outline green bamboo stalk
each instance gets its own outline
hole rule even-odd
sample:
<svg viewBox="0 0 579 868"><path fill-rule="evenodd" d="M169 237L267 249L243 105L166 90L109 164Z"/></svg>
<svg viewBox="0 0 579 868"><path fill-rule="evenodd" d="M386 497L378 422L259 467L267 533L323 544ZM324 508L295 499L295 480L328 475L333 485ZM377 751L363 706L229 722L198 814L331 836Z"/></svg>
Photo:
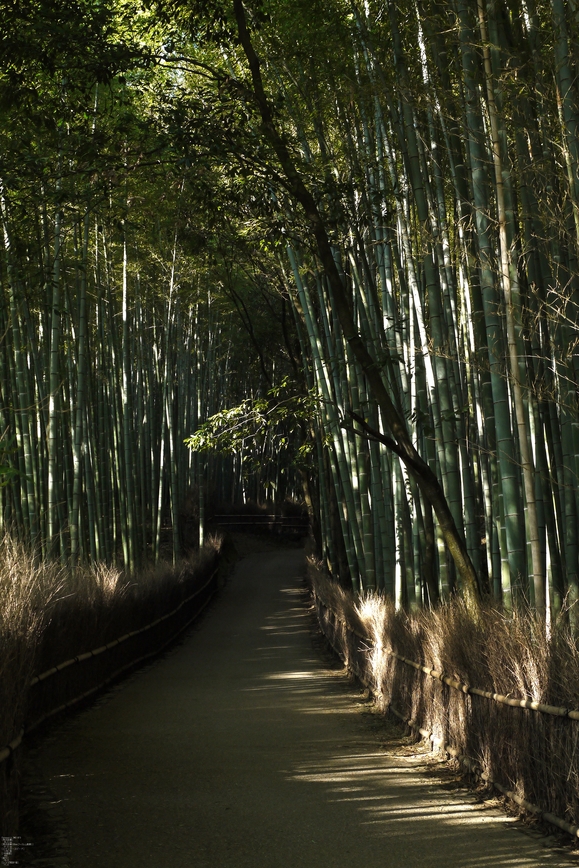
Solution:
<svg viewBox="0 0 579 868"><path fill-rule="evenodd" d="M80 555L81 545L80 522L80 510L82 479L82 460L83 424L86 414L86 379L87 357L87 302L86 298L90 216L88 209L84 216L79 286L78 309L77 385L76 390L76 409L74 425L73 448L74 477L72 507L70 523L70 537L71 559L74 564ZM96 518L92 515L93 523Z"/></svg>
<svg viewBox="0 0 579 868"><path fill-rule="evenodd" d="M136 534L134 509L135 503L133 457L134 445L131 427L133 413L130 372L131 368L129 334L128 283L127 264L127 244L125 228L123 225L122 242L123 257L122 264L122 367L121 400L124 479L125 491L122 499L124 503L124 514L123 519L125 527L125 566L130 572L134 571L136 563Z"/></svg>
<svg viewBox="0 0 579 868"><path fill-rule="evenodd" d="M482 0L478 0L478 14L482 40L490 124L491 128L493 159L495 170L495 178L499 232L501 276L505 301L505 309L511 382L513 392L518 432L527 511L528 533L531 549L531 580L534 593L534 604L540 618L544 620L546 608L545 576L543 572L535 492L535 472L533 464L522 391L513 307L511 277L510 245L507 235L507 221L505 193L503 175L504 173L494 92L494 87L484 7Z"/></svg>

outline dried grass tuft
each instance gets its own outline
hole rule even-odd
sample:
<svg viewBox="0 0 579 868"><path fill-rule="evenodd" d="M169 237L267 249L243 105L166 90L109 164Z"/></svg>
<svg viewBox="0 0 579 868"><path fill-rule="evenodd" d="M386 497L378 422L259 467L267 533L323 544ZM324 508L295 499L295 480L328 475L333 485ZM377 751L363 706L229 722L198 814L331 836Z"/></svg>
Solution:
<svg viewBox="0 0 579 868"><path fill-rule="evenodd" d="M46 620L46 611L63 591L66 583L65 572L59 564L38 562L25 546L6 534L0 538L0 747L4 746L22 726L25 703L25 692L22 688L30 678L35 662L35 654Z"/></svg>

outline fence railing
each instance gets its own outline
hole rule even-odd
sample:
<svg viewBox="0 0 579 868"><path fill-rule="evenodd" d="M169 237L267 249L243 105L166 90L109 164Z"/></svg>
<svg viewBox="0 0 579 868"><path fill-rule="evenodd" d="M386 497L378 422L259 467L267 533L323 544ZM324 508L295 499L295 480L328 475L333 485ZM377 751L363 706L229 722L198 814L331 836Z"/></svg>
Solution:
<svg viewBox="0 0 579 868"><path fill-rule="evenodd" d="M309 521L307 517L302 518L298 516L282 516L271 514L256 515L251 514L214 515L211 523L223 528L233 530L265 530L278 533L290 532L294 534L306 535L309 530Z"/></svg>
<svg viewBox="0 0 579 868"><path fill-rule="evenodd" d="M75 705L101 690L129 669L158 654L192 624L210 602L218 587L218 565L203 584L184 599L172 610L140 628L132 631L93 650L82 653L59 664L32 678L28 685L29 695L27 721L24 728L0 751L0 764L9 758L21 744L24 736L34 730L49 718ZM104 665L99 665L106 652L115 652ZM58 686L54 686L54 681L61 673L65 673ZM78 677L70 677L74 669L78 673ZM91 670L88 665L96 663Z"/></svg>
<svg viewBox="0 0 579 868"><path fill-rule="evenodd" d="M344 619L323 597L315 586L313 592L318 621L324 634L336 652L365 686L377 696L381 693L380 685L376 684L368 661L371 654L377 650L410 668L434 679L465 696L472 695L480 697L502 706L525 709L538 714L573 721L579 720L579 710L545 704L527 699L507 696L473 687L434 669L407 658L390 649L377 646L372 637L362 633ZM529 801L482 770L476 760L464 754L454 746L446 744L444 739L436 738L432 732L421 726L419 721L398 709L388 702L387 707L397 717L423 737L460 762L469 772L473 773L528 812L578 838L579 826L568 822L555 814ZM353 638L344 640L344 632Z"/></svg>

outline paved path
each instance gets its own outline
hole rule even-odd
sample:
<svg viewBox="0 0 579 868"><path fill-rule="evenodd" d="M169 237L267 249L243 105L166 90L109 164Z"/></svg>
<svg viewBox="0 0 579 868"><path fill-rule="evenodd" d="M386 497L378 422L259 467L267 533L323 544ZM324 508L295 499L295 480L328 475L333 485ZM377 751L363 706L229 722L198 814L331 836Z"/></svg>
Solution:
<svg viewBox="0 0 579 868"><path fill-rule="evenodd" d="M262 553L243 560L219 599L180 647L106 696L99 704L64 724L36 758L49 785L62 804L69 831L68 863L74 868L350 868L481 868L569 866L572 858L549 850L515 829L515 823L480 805L468 794L448 793L427 771L423 757L381 747L376 716L370 715L345 677L326 667L312 647L309 617L299 600L303 553L295 550Z"/></svg>

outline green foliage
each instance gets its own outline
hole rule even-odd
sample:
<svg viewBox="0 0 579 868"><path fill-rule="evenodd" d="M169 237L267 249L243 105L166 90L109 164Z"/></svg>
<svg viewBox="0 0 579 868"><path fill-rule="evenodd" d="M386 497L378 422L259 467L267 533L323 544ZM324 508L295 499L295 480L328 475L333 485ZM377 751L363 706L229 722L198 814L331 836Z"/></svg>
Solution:
<svg viewBox="0 0 579 868"><path fill-rule="evenodd" d="M425 564L443 593L453 590L455 577L443 547L425 543L431 509L390 456L339 422L352 409L375 430L389 429L388 415L376 406L375 367L360 367L354 347L367 346L416 451L437 477L480 575L492 579L497 600L525 580L528 509L511 493L520 491L521 439L509 408L516 358L527 407L536 485L545 513L542 541L554 611L569 588L579 598L576 401L579 366L576 355L579 126L577 87L577 20L556 0L558 14L520 4L481 4L490 39L483 39L475 3L353 3L337 0L245 0L243 8L263 83L262 92L239 41L232 0L148 2L137 0L0 0L3 28L0 38L0 173L5 249L0 252L4 304L0 304L1 420L27 454L0 456L3 502L12 520L42 522L49 381L54 287L62 314L53 383L59 382L58 471L62 505L70 488L69 407L75 412L80 321L79 289L86 280L88 356L86 430L102 429L74 471L117 479L116 465L100 469L100 457L115 453L109 421L94 407L100 401L120 421L120 397L133 407L130 427L141 468L150 460L157 491L139 489L143 504L168 502L176 515L184 493L161 472L189 430L186 485L198 486L198 474L234 465L261 490L273 485L262 469L313 466L326 479L325 534L338 509L352 576L386 563L377 587L403 587L412 602ZM509 269L498 264L497 180L489 166L489 82L494 89L507 206ZM502 277L511 270L516 328L512 359L505 365ZM342 312L350 308L362 342L344 341ZM121 385L117 364L135 360L135 368ZM323 234L332 250L325 260L318 241ZM490 78L483 63L485 45L490 45ZM296 195L296 177L312 198ZM20 468L20 484L6 485Z"/></svg>
<svg viewBox="0 0 579 868"><path fill-rule="evenodd" d="M271 453L287 453L291 459L304 463L309 457L312 450L311 444L305 437L307 430L306 423L317 413L319 402L313 391L305 395L288 394L291 384L288 378L284 378L279 384L268 390L265 398L246 399L238 405L215 414L201 424L197 431L184 441L193 452L215 452L228 455L241 454L245 452L259 453L267 442Z"/></svg>
<svg viewBox="0 0 579 868"><path fill-rule="evenodd" d="M23 0L17 3L1 1L0 10L3 25L0 40L0 104L3 108L16 107L30 109L38 108L42 103L44 92L38 89L38 82L55 80L70 87L91 87L96 83L110 83L114 77L127 70L151 62L151 51L143 38L147 23L141 5L127 0L121 3L110 0L77 0L71 3L66 0Z"/></svg>
<svg viewBox="0 0 579 868"><path fill-rule="evenodd" d="M17 452L17 446L14 438L10 438L5 441L3 437L0 437L0 489L10 484L15 478L19 476L19 471L12 465L13 458Z"/></svg>

